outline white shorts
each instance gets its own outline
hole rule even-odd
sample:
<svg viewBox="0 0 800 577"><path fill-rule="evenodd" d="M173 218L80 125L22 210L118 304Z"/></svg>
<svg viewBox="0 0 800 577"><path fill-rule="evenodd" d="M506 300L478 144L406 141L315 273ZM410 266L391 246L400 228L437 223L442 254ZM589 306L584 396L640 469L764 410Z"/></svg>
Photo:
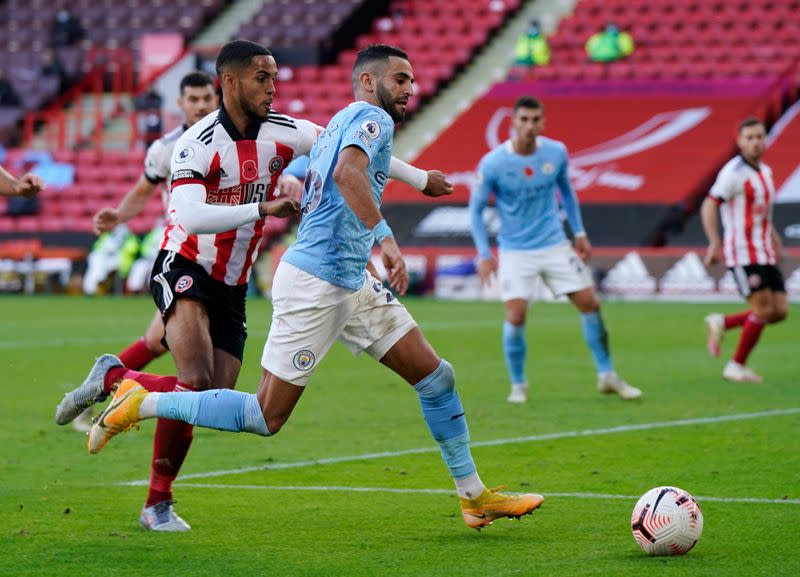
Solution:
<svg viewBox="0 0 800 577"><path fill-rule="evenodd" d="M539 276L555 296L570 294L594 286L590 270L577 255L568 241L555 246L533 250L499 250L499 275L501 299L505 301L517 299L531 300L536 279Z"/></svg>
<svg viewBox="0 0 800 577"><path fill-rule="evenodd" d="M377 360L381 359L400 339L417 325L406 309L389 290L365 271L364 284L356 291L333 285L290 264L282 261L276 270L272 288L273 318L262 356L262 366L276 376L295 385L303 386L337 338L355 355L364 351Z"/></svg>

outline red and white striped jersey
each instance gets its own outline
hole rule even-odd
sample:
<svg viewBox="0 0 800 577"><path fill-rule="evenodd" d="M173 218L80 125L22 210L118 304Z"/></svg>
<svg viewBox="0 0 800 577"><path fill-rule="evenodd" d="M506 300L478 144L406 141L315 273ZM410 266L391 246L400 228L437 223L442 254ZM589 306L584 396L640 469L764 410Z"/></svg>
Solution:
<svg viewBox="0 0 800 577"><path fill-rule="evenodd" d="M772 218L775 190L771 168L762 162L757 170L741 156L737 156L726 163L719 173L715 182L710 191L710 196L720 204L724 234L723 250L727 267L758 265L776 264L775 251L772 240Z"/></svg>
<svg viewBox="0 0 800 577"><path fill-rule="evenodd" d="M308 154L317 138L318 127L313 123L270 112L267 122L250 125L244 135L240 134L223 107L191 126L178 140L172 158L172 195L180 194L180 186L201 184L206 188L206 204L229 205L241 205L269 200L273 197L279 176L294 157ZM241 285L247 282L261 241L266 218L262 218L230 230L216 234L189 234L168 215L168 225L163 238L161 249L176 252L202 266L212 278L229 285Z"/></svg>
<svg viewBox="0 0 800 577"><path fill-rule="evenodd" d="M171 160L174 148L179 138L187 129L187 125L181 125L163 135L148 147L144 161L144 176L151 184L157 185L170 179ZM164 210L164 214L166 215L169 203L169 186L164 186L161 193Z"/></svg>

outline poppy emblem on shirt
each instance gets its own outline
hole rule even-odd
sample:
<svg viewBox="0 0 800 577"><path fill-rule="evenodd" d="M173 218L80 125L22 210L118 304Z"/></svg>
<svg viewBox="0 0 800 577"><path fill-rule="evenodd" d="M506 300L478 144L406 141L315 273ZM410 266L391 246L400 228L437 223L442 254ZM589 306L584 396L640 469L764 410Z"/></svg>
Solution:
<svg viewBox="0 0 800 577"><path fill-rule="evenodd" d="M547 162L542 165L542 170L543 174L548 175L552 174L554 172L555 168L553 164L549 162Z"/></svg>
<svg viewBox="0 0 800 577"><path fill-rule="evenodd" d="M180 278L177 282L175 286L175 291L178 293L182 293L189 289L193 284L193 280L190 276L186 275Z"/></svg>
<svg viewBox="0 0 800 577"><path fill-rule="evenodd" d="M525 166L523 170L524 173L526 177L530 178L534 176L535 175L535 171L533 167L529 166Z"/></svg>
<svg viewBox="0 0 800 577"><path fill-rule="evenodd" d="M248 159L242 163L240 172L243 180L247 182L251 182L257 179L258 175L258 171L257 166L254 160Z"/></svg>
<svg viewBox="0 0 800 577"><path fill-rule="evenodd" d="M275 156L269 161L268 165L270 174L274 174L280 171L284 164L284 159L280 156Z"/></svg>
<svg viewBox="0 0 800 577"><path fill-rule="evenodd" d="M315 362L315 356L313 352L309 350L302 350L297 352L294 356L293 361L294 366L299 370L306 371L312 368Z"/></svg>

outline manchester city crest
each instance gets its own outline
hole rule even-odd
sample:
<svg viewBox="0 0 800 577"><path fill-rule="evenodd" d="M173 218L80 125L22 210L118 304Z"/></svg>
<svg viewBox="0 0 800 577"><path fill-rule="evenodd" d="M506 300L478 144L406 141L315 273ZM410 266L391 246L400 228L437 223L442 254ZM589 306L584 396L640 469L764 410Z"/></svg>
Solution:
<svg viewBox="0 0 800 577"><path fill-rule="evenodd" d="M314 366L315 362L315 357L314 353L309 350L301 350L296 353L293 358L293 364L297 369L302 371L306 371L310 369Z"/></svg>

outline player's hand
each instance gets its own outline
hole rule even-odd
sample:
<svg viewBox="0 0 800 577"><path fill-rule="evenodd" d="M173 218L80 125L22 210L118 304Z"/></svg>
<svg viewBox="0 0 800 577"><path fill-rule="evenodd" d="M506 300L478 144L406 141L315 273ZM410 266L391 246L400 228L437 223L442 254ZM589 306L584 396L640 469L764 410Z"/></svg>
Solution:
<svg viewBox="0 0 800 577"><path fill-rule="evenodd" d="M498 266L496 259L493 256L488 258L480 259L477 266L478 275L482 286L488 285L491 281L493 277L497 274Z"/></svg>
<svg viewBox="0 0 800 577"><path fill-rule="evenodd" d="M27 173L18 179L18 181L13 184L13 194L18 196L29 197L33 196L46 188L45 184L40 177L29 173Z"/></svg>
<svg viewBox="0 0 800 577"><path fill-rule="evenodd" d="M278 190L275 195L278 196L288 198L293 198L299 201L302 197L303 191L303 185L299 179L292 175L285 174L281 176L278 182Z"/></svg>
<svg viewBox="0 0 800 577"><path fill-rule="evenodd" d="M94 232L98 235L112 230L120 223L118 212L116 209L106 207L101 209L93 216L92 223Z"/></svg>
<svg viewBox="0 0 800 577"><path fill-rule="evenodd" d="M393 236L386 236L381 243L381 258L388 275L389 284L395 291L401 295L405 294L407 290L409 282L409 278L405 263L399 248Z"/></svg>
<svg viewBox="0 0 800 577"><path fill-rule="evenodd" d="M263 217L267 215L280 218L288 217L300 213L300 204L295 198L285 197L274 200L260 203L260 212Z"/></svg>
<svg viewBox="0 0 800 577"><path fill-rule="evenodd" d="M592 247L586 235L576 235L574 243L574 249L579 258L584 262L587 262L591 256Z"/></svg>
<svg viewBox="0 0 800 577"><path fill-rule="evenodd" d="M706 267L710 267L716 264L721 261L722 255L722 248L720 243L711 243L708 248L705 256L704 261Z"/></svg>
<svg viewBox="0 0 800 577"><path fill-rule="evenodd" d="M452 194L453 190L453 186L442 172L437 170L430 170L428 173L428 181L426 186L422 191L423 194L430 197L438 197Z"/></svg>

